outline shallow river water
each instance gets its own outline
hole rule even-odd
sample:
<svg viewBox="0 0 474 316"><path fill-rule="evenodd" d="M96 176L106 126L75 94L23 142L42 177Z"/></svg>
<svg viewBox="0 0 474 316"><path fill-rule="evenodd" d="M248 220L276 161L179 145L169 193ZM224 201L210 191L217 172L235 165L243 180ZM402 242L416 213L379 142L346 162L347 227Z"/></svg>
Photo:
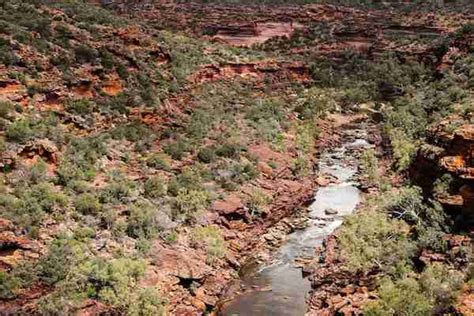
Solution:
<svg viewBox="0 0 474 316"><path fill-rule="evenodd" d="M318 189L313 203L309 207L309 220L306 228L291 233L280 248L276 250L271 264L256 267L242 276L242 281L247 289L257 289L245 292L223 305L219 313L221 315L289 315L293 316L304 315L306 311L306 296L310 290L310 283L303 275L301 268L297 267L295 259L300 258L310 258L314 256L315 248L323 242L325 238L343 223L344 216L353 212L360 200L360 192L353 178L357 171L357 152L370 146L365 139L366 135L363 129L350 129L345 131L344 142L340 147L331 149L322 155L319 160L318 168L321 175L328 175L337 179L336 183Z"/></svg>

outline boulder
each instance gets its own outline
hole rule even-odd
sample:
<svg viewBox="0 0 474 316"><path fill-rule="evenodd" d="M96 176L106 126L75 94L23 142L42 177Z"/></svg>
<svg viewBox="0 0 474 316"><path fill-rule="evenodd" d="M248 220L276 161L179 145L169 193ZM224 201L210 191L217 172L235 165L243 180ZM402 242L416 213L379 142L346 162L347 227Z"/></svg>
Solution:
<svg viewBox="0 0 474 316"><path fill-rule="evenodd" d="M338 211L337 210L332 208L329 208L324 211L326 215L337 215L338 213Z"/></svg>

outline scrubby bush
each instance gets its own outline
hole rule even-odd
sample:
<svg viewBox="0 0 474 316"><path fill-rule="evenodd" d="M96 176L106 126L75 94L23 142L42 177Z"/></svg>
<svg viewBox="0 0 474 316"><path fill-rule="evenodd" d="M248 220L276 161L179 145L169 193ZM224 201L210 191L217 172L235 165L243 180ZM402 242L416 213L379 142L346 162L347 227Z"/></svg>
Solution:
<svg viewBox="0 0 474 316"><path fill-rule="evenodd" d="M94 104L92 101L85 99L81 99L77 100L71 100L67 102L66 106L66 110L69 112L82 115L91 114L94 108Z"/></svg>
<svg viewBox="0 0 474 316"><path fill-rule="evenodd" d="M148 311L157 312L160 316L163 312L163 302L152 289L143 289L138 287L138 279L144 275L146 265L143 260L137 260L126 258L121 258L109 260L95 258L87 260L81 260L77 265L70 268L70 274L57 285L57 289L49 295L43 298L39 302L39 311L44 314L55 314L66 311L69 314L73 313L83 304L84 300L88 298L98 300L124 313L129 314L136 311L139 306Z"/></svg>
<svg viewBox="0 0 474 316"><path fill-rule="evenodd" d="M410 165L416 151L416 146L413 140L409 138L402 130L398 129L394 129L389 132L389 136L391 143L392 147L393 157L395 161L395 166L398 171L402 171L407 169Z"/></svg>
<svg viewBox="0 0 474 316"><path fill-rule="evenodd" d="M39 158L37 162L32 166L30 168L28 174L28 179L30 183L37 184L46 180L47 178L47 166L43 159Z"/></svg>
<svg viewBox="0 0 474 316"><path fill-rule="evenodd" d="M303 92L296 101L295 107L295 111L299 114L299 118L306 120L310 120L324 116L328 111L333 110L336 106L333 98L325 91L321 89L314 87Z"/></svg>
<svg viewBox="0 0 474 316"><path fill-rule="evenodd" d="M167 191L167 187L166 186L165 181L162 177L156 176L147 179L144 185L144 192L146 196L152 198L156 198L161 197L165 195Z"/></svg>
<svg viewBox="0 0 474 316"><path fill-rule="evenodd" d="M71 271L87 257L88 251L85 245L73 239L61 236L52 242L49 247L48 253L43 257L39 261L35 268L38 276L41 281L49 285L55 285L71 276Z"/></svg>
<svg viewBox="0 0 474 316"><path fill-rule="evenodd" d="M156 235L159 229L156 218L157 214L157 210L154 206L150 204L138 204L131 207L129 212L130 212L127 223L127 234L132 237L137 238L150 238Z"/></svg>
<svg viewBox="0 0 474 316"><path fill-rule="evenodd" d="M205 137L212 126L212 123L214 119L213 115L209 115L209 113L205 110L199 109L194 111L190 118L190 122L186 129L187 133L192 139L196 140L200 140Z"/></svg>
<svg viewBox="0 0 474 316"><path fill-rule="evenodd" d="M212 147L205 147L200 150L197 155L199 160L200 161L204 163L210 163L214 161L215 159L215 149Z"/></svg>
<svg viewBox="0 0 474 316"><path fill-rule="evenodd" d="M153 132L144 124L140 122L133 122L128 124L120 126L113 130L111 134L114 139L125 139L134 142L136 142L149 137Z"/></svg>
<svg viewBox="0 0 474 316"><path fill-rule="evenodd" d="M240 146L239 146L235 144L226 143L216 148L216 155L221 157L232 158L236 158L239 154L241 150Z"/></svg>
<svg viewBox="0 0 474 316"><path fill-rule="evenodd" d="M95 62L98 57L98 53L97 50L85 45L80 45L74 49L75 57L77 62L82 64L83 63L90 63Z"/></svg>
<svg viewBox="0 0 474 316"><path fill-rule="evenodd" d="M74 232L74 239L75 239L82 242L86 242L95 237L96 235L96 230L92 227L78 227Z"/></svg>
<svg viewBox="0 0 474 316"><path fill-rule="evenodd" d="M0 151L2 151L6 150L7 145L6 144L5 138L4 137L0 137Z"/></svg>
<svg viewBox="0 0 474 316"><path fill-rule="evenodd" d="M199 171L193 168L185 167L182 172L170 181L168 185L168 193L173 196L177 196L180 189L193 190L202 190L202 179L201 175Z"/></svg>
<svg viewBox="0 0 474 316"><path fill-rule="evenodd" d="M174 201L174 207L173 214L175 218L186 220L190 220L193 216L200 212L204 211L209 204L209 195L206 191L190 190L184 189L180 189Z"/></svg>
<svg viewBox="0 0 474 316"><path fill-rule="evenodd" d="M6 272L2 271L0 271L0 298L3 299L10 299L15 297L16 293L20 286L20 280Z"/></svg>
<svg viewBox="0 0 474 316"><path fill-rule="evenodd" d="M8 200L4 200L3 203L8 203L8 213L12 220L24 227L31 229L41 223L47 214L50 214L59 209L66 206L68 202L68 200L66 196L54 188L54 186L49 183L40 183L26 188L19 188L17 192L15 192L17 198L11 198Z"/></svg>
<svg viewBox="0 0 474 316"><path fill-rule="evenodd" d="M73 138L68 145L59 165L57 172L59 183L66 185L68 182L78 180L90 180L95 174L97 161L108 152L106 141L106 136L99 136L95 137L91 137Z"/></svg>
<svg viewBox="0 0 474 316"><path fill-rule="evenodd" d="M6 135L8 140L20 143L24 143L25 142L34 136L34 132L32 128L32 122L28 119L20 119L13 122L13 123L9 125L6 131Z"/></svg>
<svg viewBox="0 0 474 316"><path fill-rule="evenodd" d="M95 215L99 214L102 208L102 206L98 198L94 195L90 193L83 193L77 197L74 203L75 209L79 212L85 215Z"/></svg>
<svg viewBox="0 0 474 316"><path fill-rule="evenodd" d="M398 219L403 219L409 223L415 223L420 220L419 216L425 207L423 204L423 198L421 188L417 187L404 187L392 194L390 193L386 195L387 198L384 202L385 208L390 215Z"/></svg>
<svg viewBox="0 0 474 316"><path fill-rule="evenodd" d="M14 106L11 102L5 101L0 101L0 118L9 119L11 115L11 114L14 110Z"/></svg>
<svg viewBox="0 0 474 316"><path fill-rule="evenodd" d="M257 100L254 106L249 107L249 110L246 115L246 118L255 122L258 122L264 120L275 120L279 122L283 120L285 116L283 111L284 107L284 102L279 99L267 99L263 100Z"/></svg>
<svg viewBox="0 0 474 316"><path fill-rule="evenodd" d="M316 139L318 135L318 131L315 126L315 125L311 120L305 123L297 126L296 131L296 147L299 152L303 154L307 154L311 153L314 148Z"/></svg>
<svg viewBox="0 0 474 316"><path fill-rule="evenodd" d="M450 189L454 179L453 178L450 174L443 174L440 178L436 179L436 180L433 185L433 194L437 197L444 197L450 194Z"/></svg>
<svg viewBox="0 0 474 316"><path fill-rule="evenodd" d="M63 313L74 314L83 304L87 298L98 300L123 313L135 313L138 307L161 314L163 310L163 302L152 289L143 289L138 286L138 280L144 275L146 264L143 260L139 260L128 258L105 259L94 257L85 244L75 239L63 236L52 242L48 253L40 259L38 263L33 269L36 278L49 285L54 285L51 293L41 298L38 303L39 312L43 314L54 314Z"/></svg>
<svg viewBox="0 0 474 316"><path fill-rule="evenodd" d="M340 243L342 257L345 260L347 268L354 271L360 270L365 271L374 267L382 269L390 269L400 264L409 262L414 250L414 245L410 243L408 235L408 228L405 223L398 220L390 219L386 214L371 210L364 210L364 212L347 217L342 229L337 236Z"/></svg>
<svg viewBox="0 0 474 316"><path fill-rule="evenodd" d="M177 160L181 160L186 152L189 150L189 146L186 141L182 139L179 139L167 145L163 146L163 149L166 154L170 155L173 159Z"/></svg>
<svg viewBox="0 0 474 316"><path fill-rule="evenodd" d="M292 172L295 176L300 177L308 175L310 171L310 162L309 158L305 155L300 154L297 158L294 159L291 168Z"/></svg>
<svg viewBox="0 0 474 316"><path fill-rule="evenodd" d="M433 307L428 300L422 293L421 287L415 279L409 278L405 278L394 282L389 279L384 280L378 291L379 296L380 298L376 301L365 306L364 311L364 315L374 316L397 315L430 315Z"/></svg>
<svg viewBox="0 0 474 316"><path fill-rule="evenodd" d="M254 179L259 175L259 173L255 166L251 163L235 163L237 164L233 164L231 168L232 172L232 180L237 183L242 184Z"/></svg>
<svg viewBox="0 0 474 316"><path fill-rule="evenodd" d="M369 185L377 185L379 181L378 162L375 151L372 149L370 149L363 152L360 158L362 171Z"/></svg>
<svg viewBox="0 0 474 316"><path fill-rule="evenodd" d="M146 162L147 166L160 170L170 171L171 170L170 159L166 154L153 154L148 158Z"/></svg>
<svg viewBox="0 0 474 316"><path fill-rule="evenodd" d="M194 229L193 236L195 241L198 245L201 244L206 249L208 262L212 263L216 259L222 257L226 254L227 246L225 241L221 234L220 230L216 227L211 226L199 227Z"/></svg>
<svg viewBox="0 0 474 316"><path fill-rule="evenodd" d="M271 202L272 198L266 193L260 189L256 188L254 188L250 193L246 201L252 216L260 216L263 212L264 211L266 206Z"/></svg>
<svg viewBox="0 0 474 316"><path fill-rule="evenodd" d="M100 60L101 64L104 68L104 69L109 70L109 71L113 69L115 63L113 55L104 47L102 47L99 51Z"/></svg>
<svg viewBox="0 0 474 316"><path fill-rule="evenodd" d="M115 180L108 183L106 187L102 191L100 195L99 200L103 203L117 203L121 202L132 194L133 185L134 184L128 181L119 179L120 180Z"/></svg>
<svg viewBox="0 0 474 316"><path fill-rule="evenodd" d="M450 270L442 264L438 263L429 266L421 273L419 279L411 277L405 276L400 279L394 280L387 278L382 280L378 289L378 294L379 298L375 301L368 304L364 307L364 314L369 315L442 315L450 313L452 306L456 301L458 292L463 282L463 276L460 272Z"/></svg>
<svg viewBox="0 0 474 316"><path fill-rule="evenodd" d="M129 108L135 105L135 103L132 97L128 94L124 93L121 93L115 96L110 96L106 98L99 101L101 111L106 112L110 112L114 113L117 112L121 114L126 114L130 112ZM117 130L121 131L121 126ZM120 135L120 131L119 133L118 135ZM130 124L133 125L135 124Z"/></svg>
<svg viewBox="0 0 474 316"><path fill-rule="evenodd" d="M440 263L436 263L427 266L420 276L419 283L424 294L435 307L434 314L442 314L449 313L449 308L456 303L459 292L463 283L464 276L461 272L451 269Z"/></svg>

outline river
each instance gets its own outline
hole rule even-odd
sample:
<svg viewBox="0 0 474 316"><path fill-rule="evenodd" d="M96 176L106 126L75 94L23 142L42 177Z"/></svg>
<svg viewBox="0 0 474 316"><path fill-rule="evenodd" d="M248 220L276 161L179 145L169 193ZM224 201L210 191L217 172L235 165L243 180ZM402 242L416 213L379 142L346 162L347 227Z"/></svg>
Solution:
<svg viewBox="0 0 474 316"><path fill-rule="evenodd" d="M287 236L281 247L274 252L271 262L262 266L256 265L242 273L241 279L243 286L247 290L222 305L219 315L259 315L284 315L293 316L304 315L306 311L306 296L311 289L310 282L304 275L296 260L313 257L317 246L322 244L325 238L342 224L345 216L354 212L361 198L361 193L357 187L358 185L354 178L357 173L358 159L358 153L371 146L366 140L367 134L361 125L344 131L342 136L343 142L339 147L332 148L323 153L318 161L318 171L321 176L334 178L334 183L320 188L316 191L314 201L309 207L307 224L305 228L295 231Z"/></svg>

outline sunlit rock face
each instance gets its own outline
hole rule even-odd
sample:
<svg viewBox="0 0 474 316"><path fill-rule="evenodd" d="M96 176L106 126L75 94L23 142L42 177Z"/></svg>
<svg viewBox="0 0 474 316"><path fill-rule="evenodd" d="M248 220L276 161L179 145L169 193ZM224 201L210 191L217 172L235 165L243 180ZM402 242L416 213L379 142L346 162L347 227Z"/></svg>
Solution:
<svg viewBox="0 0 474 316"><path fill-rule="evenodd" d="M450 174L454 180L449 192L438 196L438 201L447 206L451 206L463 209L468 211L472 211L474 198L474 124L464 124L464 121L457 121L455 117L442 122L435 128L431 132L429 139L431 144L424 146L420 153L424 161L428 162L437 167L437 173L442 174ZM456 121L455 128L448 128L453 125ZM431 182L434 181L432 177Z"/></svg>

